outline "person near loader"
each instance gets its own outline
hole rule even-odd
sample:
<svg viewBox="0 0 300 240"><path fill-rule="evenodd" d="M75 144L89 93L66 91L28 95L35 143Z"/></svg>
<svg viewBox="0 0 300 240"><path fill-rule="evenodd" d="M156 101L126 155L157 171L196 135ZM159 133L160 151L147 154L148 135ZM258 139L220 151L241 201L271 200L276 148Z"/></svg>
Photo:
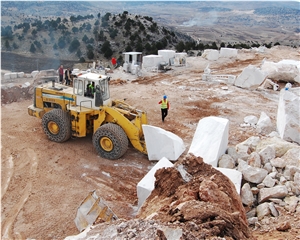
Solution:
<svg viewBox="0 0 300 240"><path fill-rule="evenodd" d="M62 85L63 81L64 71L63 65L60 65L59 70L58 68L59 77L59 81Z"/></svg>
<svg viewBox="0 0 300 240"><path fill-rule="evenodd" d="M161 112L162 118L162 122L164 122L165 117L168 115L168 111L170 107L170 104L168 100L166 95L164 95L162 100L161 100L157 103L161 105Z"/></svg>
<svg viewBox="0 0 300 240"><path fill-rule="evenodd" d="M71 71L69 67L68 67L66 71L65 69L65 82L66 80L65 84L67 85L70 85L71 83Z"/></svg>

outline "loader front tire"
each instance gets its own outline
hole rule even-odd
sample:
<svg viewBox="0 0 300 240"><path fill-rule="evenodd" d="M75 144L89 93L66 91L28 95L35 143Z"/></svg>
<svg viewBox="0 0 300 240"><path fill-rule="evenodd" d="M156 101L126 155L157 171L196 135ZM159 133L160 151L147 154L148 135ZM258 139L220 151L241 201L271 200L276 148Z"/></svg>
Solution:
<svg viewBox="0 0 300 240"><path fill-rule="evenodd" d="M114 160L119 158L124 155L128 148L128 139L126 134L122 128L118 125L112 123L108 123L103 125L97 129L93 136L93 144L98 154L102 157L107 159Z"/></svg>
<svg viewBox="0 0 300 240"><path fill-rule="evenodd" d="M45 113L42 119L42 123L43 129L45 133L51 141L57 142L59 143L67 141L71 136L71 125L70 118L69 114L61 109L54 109L50 111L46 113Z"/></svg>

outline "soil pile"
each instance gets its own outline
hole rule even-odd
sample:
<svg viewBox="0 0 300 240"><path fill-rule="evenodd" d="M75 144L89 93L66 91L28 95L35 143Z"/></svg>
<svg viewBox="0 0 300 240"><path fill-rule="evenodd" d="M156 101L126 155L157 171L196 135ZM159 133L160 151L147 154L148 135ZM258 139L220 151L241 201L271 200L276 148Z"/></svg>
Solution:
<svg viewBox="0 0 300 240"><path fill-rule="evenodd" d="M86 237L95 237L95 239L105 239L106 236L112 239L202 239L252 239L253 237L249 229L244 208L232 182L224 175L210 165L204 163L202 158L189 155L180 162L176 163L173 168L164 168L157 170L155 176L156 180L154 189L140 210L136 219L128 220L120 219L112 224L104 223L98 225L78 235L79 239L86 239ZM175 168L182 165L188 174L189 178L188 182L181 177L181 173Z"/></svg>
<svg viewBox="0 0 300 240"><path fill-rule="evenodd" d="M138 216L144 219L151 215L153 220L158 220L165 223L184 223L187 231L183 235L183 239L207 239L211 237L224 237L227 239L248 239L252 236L249 231L244 208L232 182L220 172L204 162L201 157L188 156L180 162L176 163L175 166L182 164L186 170L192 177L189 182L185 182L182 178L178 170L174 168L161 169L156 172L155 177L156 177L155 188L142 207Z"/></svg>

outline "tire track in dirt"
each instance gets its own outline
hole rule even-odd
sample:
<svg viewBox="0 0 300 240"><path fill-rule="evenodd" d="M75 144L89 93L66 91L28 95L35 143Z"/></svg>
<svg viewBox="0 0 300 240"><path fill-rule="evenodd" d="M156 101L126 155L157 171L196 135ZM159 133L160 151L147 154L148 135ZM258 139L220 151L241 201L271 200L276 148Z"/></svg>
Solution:
<svg viewBox="0 0 300 240"><path fill-rule="evenodd" d="M32 184L32 180L35 176L37 171L38 163L38 161L35 153L33 149L27 149L26 151L28 156L29 157L25 159L30 159L30 167L29 171L30 175L30 180L27 184L22 193L19 199L8 212L7 217L5 217L2 223L2 238L0 238L4 240L8 239L7 240L18 238L21 236L13 236L13 225L19 213L24 206L27 200L30 195L33 183ZM8 177L6 181L5 190L6 191L9 185L11 179L14 173L13 162L13 157L10 159L8 164L11 170L7 176ZM2 196L1 197L5 196L5 191Z"/></svg>
<svg viewBox="0 0 300 240"><path fill-rule="evenodd" d="M10 155L7 161L4 162L4 166L1 167L6 170L2 172L1 173L2 179L2 183L3 185L4 182L4 186L2 185L1 191L1 199L2 199L7 190L9 184L13 175L14 170L13 169L14 164L13 160L13 156L11 155Z"/></svg>

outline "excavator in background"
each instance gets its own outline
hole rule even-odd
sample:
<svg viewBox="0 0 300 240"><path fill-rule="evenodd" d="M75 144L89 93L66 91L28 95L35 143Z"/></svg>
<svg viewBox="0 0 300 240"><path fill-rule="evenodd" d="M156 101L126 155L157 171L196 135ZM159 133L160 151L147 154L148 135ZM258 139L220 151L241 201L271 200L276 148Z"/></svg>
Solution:
<svg viewBox="0 0 300 240"><path fill-rule="evenodd" d="M93 133L92 140L94 147L99 155L104 158L113 160L122 157L128 149L129 140L134 148L147 155L146 145L142 125L148 122L146 112L132 107L123 100L112 100L110 97L109 85L110 77L102 74L89 72L74 77L73 82L73 87L63 85L50 78L38 86L34 88L33 104L28 107L28 114L41 119L43 130L50 140L56 142L61 143L66 141L73 137L83 137Z"/></svg>

